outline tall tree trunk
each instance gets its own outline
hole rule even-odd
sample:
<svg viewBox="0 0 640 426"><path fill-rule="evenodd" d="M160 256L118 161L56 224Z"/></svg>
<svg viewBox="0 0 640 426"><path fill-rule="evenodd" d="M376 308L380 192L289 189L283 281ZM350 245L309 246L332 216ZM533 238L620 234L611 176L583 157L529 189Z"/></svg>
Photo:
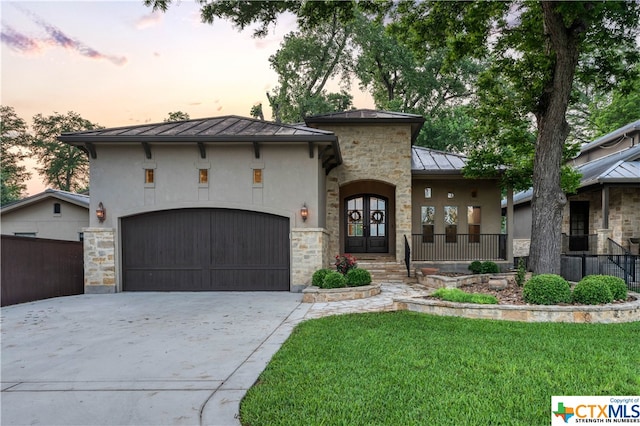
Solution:
<svg viewBox="0 0 640 426"><path fill-rule="evenodd" d="M565 118L572 86L573 79L579 56L578 47L580 33L584 32L584 22L574 22L568 27L564 24L562 15L556 11L557 2L542 2L541 3L545 33L547 40L547 53L553 61L552 74L544 89L536 115L538 131L534 161L532 208L532 234L530 252L530 267L534 273L560 274L563 209L567 201L566 195L561 188L560 176L564 144L569 133L569 127Z"/></svg>

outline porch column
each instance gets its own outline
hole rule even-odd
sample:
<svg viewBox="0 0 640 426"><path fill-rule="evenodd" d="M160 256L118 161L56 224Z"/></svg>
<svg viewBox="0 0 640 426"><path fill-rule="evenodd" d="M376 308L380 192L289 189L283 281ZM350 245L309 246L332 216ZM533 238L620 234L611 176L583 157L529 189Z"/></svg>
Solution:
<svg viewBox="0 0 640 426"><path fill-rule="evenodd" d="M91 294L116 293L115 241L115 233L113 228L95 228L83 228L84 242L84 290L85 294Z"/></svg>
<svg viewBox="0 0 640 426"><path fill-rule="evenodd" d="M512 264L514 263L514 257L513 253L514 245L514 211L513 192L513 188L509 187L507 190L507 246L506 250L507 254L507 261ZM517 265L513 265L514 267Z"/></svg>
<svg viewBox="0 0 640 426"><path fill-rule="evenodd" d="M597 229L597 250L596 254L609 254L609 249L608 240L612 235L612 231L609 229Z"/></svg>
<svg viewBox="0 0 640 426"><path fill-rule="evenodd" d="M323 228L294 228L291 232L291 279L290 290L293 292L301 292L306 286L311 285L311 279L314 272L319 269L328 267L329 239L329 234L327 230Z"/></svg>

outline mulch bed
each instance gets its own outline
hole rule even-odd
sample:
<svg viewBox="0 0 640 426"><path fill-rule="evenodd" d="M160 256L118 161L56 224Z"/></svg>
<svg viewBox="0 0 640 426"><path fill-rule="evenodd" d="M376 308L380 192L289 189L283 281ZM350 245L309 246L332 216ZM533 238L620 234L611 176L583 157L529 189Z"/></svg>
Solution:
<svg viewBox="0 0 640 426"><path fill-rule="evenodd" d="M522 298L522 291L523 287L518 286L511 280L507 280L507 286L502 289L493 289L489 283L481 283L461 286L460 289L469 293L476 293L489 294L494 296L498 299L499 304L518 305L528 305ZM634 297L629 296L626 301L613 301L614 304L624 303L630 301L635 301ZM582 305L577 303L573 303L569 304L559 304L564 306L577 305Z"/></svg>

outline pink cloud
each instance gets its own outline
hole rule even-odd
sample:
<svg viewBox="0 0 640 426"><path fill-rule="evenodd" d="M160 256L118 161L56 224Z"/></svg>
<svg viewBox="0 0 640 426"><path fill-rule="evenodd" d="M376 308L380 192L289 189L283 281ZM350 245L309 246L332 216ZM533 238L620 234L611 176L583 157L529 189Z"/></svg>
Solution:
<svg viewBox="0 0 640 426"><path fill-rule="evenodd" d="M139 30L149 28L161 23L163 19L163 14L160 12L151 12L151 13L143 16L137 19L135 23L135 28Z"/></svg>
<svg viewBox="0 0 640 426"><path fill-rule="evenodd" d="M23 34L18 32L11 27L7 25L0 31L0 41L12 49L21 53L39 53L41 50L41 45L38 39L31 38Z"/></svg>
<svg viewBox="0 0 640 426"><path fill-rule="evenodd" d="M127 57L104 54L78 40L68 36L63 31L52 24L47 22L32 12L21 7L17 8L28 16L47 33L47 37L33 37L22 34L7 25L3 25L0 37L0 41L16 51L27 54L32 53L38 53L42 51L44 47L60 47L88 58L100 60L104 59L109 61L118 66L121 66L127 63Z"/></svg>

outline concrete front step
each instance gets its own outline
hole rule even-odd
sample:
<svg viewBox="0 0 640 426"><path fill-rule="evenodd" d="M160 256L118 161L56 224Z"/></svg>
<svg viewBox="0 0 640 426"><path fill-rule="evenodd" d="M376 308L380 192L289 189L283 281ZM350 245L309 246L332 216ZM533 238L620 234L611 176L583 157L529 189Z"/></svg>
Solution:
<svg viewBox="0 0 640 426"><path fill-rule="evenodd" d="M395 261L374 261L369 260L365 261L358 261L358 267L367 270L371 273L373 280L378 282L397 283L405 283L409 284L416 283L417 279L415 276L414 271L412 271L412 276L408 278L406 267L403 263L399 263Z"/></svg>

